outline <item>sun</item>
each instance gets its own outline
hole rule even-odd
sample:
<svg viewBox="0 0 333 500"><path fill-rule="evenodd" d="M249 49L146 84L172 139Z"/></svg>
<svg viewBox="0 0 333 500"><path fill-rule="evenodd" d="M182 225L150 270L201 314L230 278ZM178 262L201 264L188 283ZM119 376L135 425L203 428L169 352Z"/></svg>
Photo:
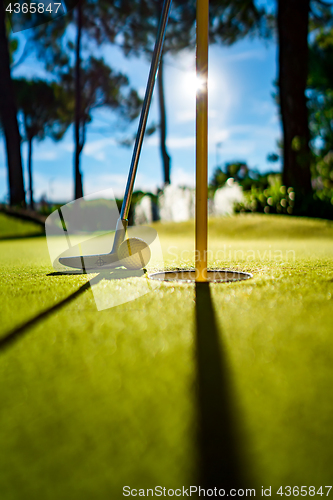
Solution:
<svg viewBox="0 0 333 500"><path fill-rule="evenodd" d="M185 77L184 80L184 86L187 92L192 95L195 95L204 89L205 83L205 82L204 78L200 77L197 76L195 72L187 72ZM208 90L211 90L212 86L212 80L210 76L208 79Z"/></svg>

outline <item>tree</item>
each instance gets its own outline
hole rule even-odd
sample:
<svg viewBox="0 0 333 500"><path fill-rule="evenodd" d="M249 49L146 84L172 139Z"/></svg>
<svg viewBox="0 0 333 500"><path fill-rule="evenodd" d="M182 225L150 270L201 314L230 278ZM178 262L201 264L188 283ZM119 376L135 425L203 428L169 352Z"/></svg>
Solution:
<svg viewBox="0 0 333 500"><path fill-rule="evenodd" d="M310 129L312 137L316 142L314 148L321 157L325 156L328 152L333 151L333 28L326 30L321 30L310 46L310 56L309 60L310 64L308 79L309 98L308 102L310 119Z"/></svg>
<svg viewBox="0 0 333 500"><path fill-rule="evenodd" d="M254 0L235 0L231 2L218 0L211 0L211 39L232 43L239 38L249 34L259 34L263 36L270 36L276 26L278 35L279 67L278 85L279 89L278 100L280 109L283 132L282 148L283 152L283 184L295 187L297 204L302 203L302 198L308 198L312 196L311 173L312 156L309 144L310 139L309 122L306 93L308 72L308 60L309 56L308 45L309 31L317 29L332 20L331 12L332 4L324 0L276 0L277 13L271 13L258 8ZM225 16L219 16L218 10L225 7Z"/></svg>
<svg viewBox="0 0 333 500"><path fill-rule="evenodd" d="M164 83L164 60L166 54L175 54L184 49L194 48L195 40L196 0L174 0L172 5L157 82L160 120L160 146L163 168L164 183L168 184L170 180L171 159L166 147L167 128ZM264 24L263 19L264 10L257 8L252 0L210 0L210 39L211 43L217 42L232 43L243 36L261 29L260 23ZM124 50L125 54L139 54L144 53L151 57L156 35L158 22L162 8L163 0L133 0L130 4L125 0L117 2L120 12L125 12L126 4L128 10L126 16L127 21L124 25L121 32L121 45Z"/></svg>
<svg viewBox="0 0 333 500"><path fill-rule="evenodd" d="M283 144L284 158L283 183L287 186L294 186L297 195L306 196L312 193L311 180L311 158L309 142L310 138L308 122L308 112L305 92L307 84L308 68L308 40L309 28L310 0L279 0L277 20L278 24L279 50L279 98L283 130Z"/></svg>
<svg viewBox="0 0 333 500"><path fill-rule="evenodd" d="M330 4L323 0L276 0L277 11L276 15L256 6L256 2L252 0L216 1L212 0L211 10L215 13L210 17L213 24L211 32L213 40L221 40L227 43L232 43L239 38L249 34L259 34L263 36L270 36L276 25L278 36L279 60L279 74L278 79L279 93L278 98L280 109L283 131L283 182L289 186L293 186L300 195L297 199L311 195L312 191L311 180L311 153L309 145L310 135L309 130L306 91L308 68L308 41L309 29L316 29L330 18ZM225 10L226 16L219 17L218 10L222 7L221 3L230 5Z"/></svg>
<svg viewBox="0 0 333 500"><path fill-rule="evenodd" d="M308 39L310 23L313 30L330 19L332 5L323 0L277 0L277 14L275 20L277 27L279 47L279 95L283 134L283 146L284 156L283 179L286 184L294 186L297 193L306 197L312 193L311 178L311 153L309 145L310 136L309 132L307 102L305 94L308 70ZM210 43L219 42L230 44L248 35L269 36L272 31L274 16L263 8L254 0L210 0ZM186 39L185 45L193 42L193 27L195 19L195 1L175 0L174 9L170 21L169 34L166 39L166 47L171 39L170 50L178 51ZM124 36L124 45L128 45L128 51L135 50L138 45L147 49L151 40L153 11L160 0L147 0L140 3L142 10L138 6L132 22L128 22ZM184 18L186 22L186 34L182 24ZM133 39L138 41L131 45Z"/></svg>
<svg viewBox="0 0 333 500"><path fill-rule="evenodd" d="M87 123L92 120L91 113L92 109L102 106L106 106L119 110L130 119L134 119L139 112L138 108L140 101L136 93L132 89L126 97L123 90L128 84L127 78L123 75L116 75L103 63L98 66L97 59L89 58L91 67L82 68L82 46L84 40L101 44L113 41L119 28L119 17L114 3L106 1L80 0L79 2L73 1L74 9L65 17L39 27L35 34L34 40L39 58L45 61L47 69L57 73L60 80L70 88L74 97L74 140L75 144L74 161L74 169L75 199L83 196L82 176L80 169L80 155L84 146L86 127ZM66 37L69 26L75 26L76 32L76 38L74 42ZM97 68L100 73L99 78L93 80L97 86L94 90L89 84L88 79L92 76L96 77ZM118 92L118 101L110 99L112 92L111 87L115 85ZM103 95L105 100L97 98L99 92ZM74 71L71 65L71 61L74 57ZM92 95L96 96L96 100L91 101ZM124 77L122 81L117 79L118 76ZM87 97L87 87L89 96Z"/></svg>
<svg viewBox="0 0 333 500"><path fill-rule="evenodd" d="M106 42L116 43L121 46L126 55L132 54L137 55L144 53L151 57L153 49L163 3L163 0L120 0L116 2L108 2L102 1L97 3L91 0L86 0L76 7L76 18L71 14L64 20L55 21L52 25L43 25L36 39L41 49L39 54L50 63L49 67L62 69L66 63L65 49L62 45L67 26L75 22L77 34L76 43L76 79L80 79L79 64L81 51L82 37L84 35L91 40L95 40L100 44ZM170 157L166 144L167 128L164 83L164 57L167 53L174 54L186 48L194 47L195 37L196 0L173 0L158 77L157 85L160 117L160 145L163 167L164 184L170 183ZM210 0L211 19L211 42L222 41L226 43L232 43L241 37L261 29L263 24L263 10L256 7L253 0ZM78 129L76 125L76 143L78 146ZM77 103L77 122L79 107ZM74 168L80 178L77 167Z"/></svg>
<svg viewBox="0 0 333 500"><path fill-rule="evenodd" d="M20 146L20 137L17 119L17 113L12 82L11 78L9 46L6 27L4 3L0 1L0 96L0 116L5 138L8 170L9 190L10 205L25 206L25 196L23 176Z"/></svg>
<svg viewBox="0 0 333 500"><path fill-rule="evenodd" d="M307 104L305 93L308 62L308 41L309 27L315 29L329 19L330 4L323 0L277 0L277 13L275 20L277 27L279 46L279 93L281 116L283 128L283 144L284 158L283 177L286 184L292 184L301 195L307 196L311 194L311 152L309 146L309 134ZM99 40L117 41L127 54L145 52L150 55L153 47L162 0L120 0L107 5L101 2L98 6L89 0L86 1L83 11L88 20L87 31L92 38ZM256 0L210 0L210 43L223 43L230 44L247 35L269 36L273 15L265 11ZM195 0L174 0L165 43L165 52L173 53L194 44L195 8ZM169 182L170 161L166 146L166 119L163 83L163 58L158 83L161 121L160 132L161 151L164 164L164 181ZM95 16L90 16L93 11Z"/></svg>
<svg viewBox="0 0 333 500"><path fill-rule="evenodd" d="M312 147L315 155L315 168L313 168L313 181L317 196L331 205L331 201L333 192L333 30L330 25L329 27L321 29L310 45L310 49L308 85L308 98L309 118Z"/></svg>
<svg viewBox="0 0 333 500"><path fill-rule="evenodd" d="M223 186L229 178L233 178L235 181L239 182L243 181L249 177L250 170L248 166L245 162L230 162L225 164L224 168L217 166L214 170L210 183L210 187L215 190Z"/></svg>
<svg viewBox="0 0 333 500"><path fill-rule="evenodd" d="M306 94L309 72L309 32L317 30L331 20L331 5L322 0L294 0L290 1L278 0L278 7L279 55L279 94L280 106L283 128L283 146L284 158L283 179L284 185L292 185L301 196L297 199L310 197L312 193L311 176L312 152L310 148L309 107L308 98ZM291 22L295 15L295 23Z"/></svg>
<svg viewBox="0 0 333 500"><path fill-rule="evenodd" d="M195 10L193 10L193 5L188 5L185 1L174 0L172 6L165 38L163 52L161 57L157 80L158 102L160 124L159 122L160 148L162 161L164 185L170 184L171 159L168 152L166 143L167 133L167 124L165 98L164 83L164 58L167 53L175 53L193 44L193 29L195 17ZM163 5L163 0L135 0L129 4L126 0L118 2L118 14L122 27L120 33L120 44L124 51L125 55L136 55L145 54L151 59L158 27Z"/></svg>
<svg viewBox="0 0 333 500"><path fill-rule="evenodd" d="M76 152L75 156L76 180L80 179L75 188L75 197L78 198L83 196L81 177L79 169L79 159L85 143L87 126L92 120L92 112L97 109L103 107L107 107L117 112L120 117L126 120L134 120L138 115L140 111L142 102L135 90L129 87L129 82L127 77L121 73L116 72L106 65L103 59L97 59L93 57L89 57L88 59L80 63L79 78L80 91L78 93L77 65L61 75L61 85L73 104L75 101L75 138Z"/></svg>
<svg viewBox="0 0 333 500"><path fill-rule="evenodd" d="M311 174L312 157L310 147L309 113L306 93L309 70L309 47L308 43L310 30L316 30L332 20L331 4L323 0L278 0L278 12L277 16L279 49L279 98L283 129L283 148L284 156L283 179L284 184L295 188L297 204L299 199L305 199L312 195Z"/></svg>
<svg viewBox="0 0 333 500"><path fill-rule="evenodd" d="M210 0L210 43L221 42L225 44L230 45L247 36L258 36L266 38L271 35L271 30L272 16L261 6L254 0Z"/></svg>
<svg viewBox="0 0 333 500"><path fill-rule="evenodd" d="M47 136L51 137L55 140L61 140L70 123L68 112L66 115L66 101L63 88L55 83L48 83L42 80L34 80L30 81L22 78L13 81L16 95L17 108L22 113L24 134L23 138L28 144L28 165L29 187L29 207L34 210L33 185L32 165L33 143L33 139L42 140Z"/></svg>
<svg viewBox="0 0 333 500"><path fill-rule="evenodd" d="M77 23L77 32L75 52L75 120L74 124L75 142L74 171L74 184L75 188L74 197L76 199L83 197L83 188L82 177L80 169L80 154L83 148L84 142L80 138L80 127L82 120L81 99L82 95L81 78L81 49L82 27L83 22L82 9L82 3L80 0L76 9Z"/></svg>
<svg viewBox="0 0 333 500"><path fill-rule="evenodd" d="M171 158L167 150L166 142L167 132L166 112L165 101L164 84L164 80L163 75L164 71L163 54L160 61L160 63L157 77L158 89L159 112L160 114L160 123L159 127L160 133L160 147L163 167L164 185L168 185L171 181L170 177L171 163Z"/></svg>

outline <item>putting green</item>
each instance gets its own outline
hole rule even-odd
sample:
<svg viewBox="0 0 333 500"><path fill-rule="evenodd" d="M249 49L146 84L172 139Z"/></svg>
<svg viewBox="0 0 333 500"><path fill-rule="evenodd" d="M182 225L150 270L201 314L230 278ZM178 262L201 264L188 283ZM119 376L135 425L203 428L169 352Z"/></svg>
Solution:
<svg viewBox="0 0 333 500"><path fill-rule="evenodd" d="M175 489L199 483L201 451L196 438L201 405L196 396L198 361L195 351L196 342L195 287L190 284L162 284L157 290L117 307L97 312L91 288L83 286L95 275L61 275L54 273L49 262L45 237L0 241L1 304L0 347L0 392L1 396L0 437L0 500L43 499L99 500L123 498L122 489L125 485L138 489L159 486ZM247 477L245 487L256 487L256 496L261 496L261 486L272 487L272 498L282 498L276 492L280 486L323 486L332 484L333 440L332 362L333 342L333 226L330 222L275 216L246 215L210 221L209 259L212 267L231 268L254 273L253 279L243 282L211 285L210 290L218 327L225 384L221 402L230 415L241 461L239 472ZM155 224L163 249L166 269L193 266L193 222L177 224ZM116 295L123 286L140 287L142 277L123 280L101 281L94 286ZM212 401L219 393L215 384L207 388ZM207 316L207 336L211 324Z"/></svg>
<svg viewBox="0 0 333 500"><path fill-rule="evenodd" d="M41 225L34 222L22 220L13 216L8 216L3 213L0 213L0 239L6 239L23 237L36 236L43 234L43 228Z"/></svg>

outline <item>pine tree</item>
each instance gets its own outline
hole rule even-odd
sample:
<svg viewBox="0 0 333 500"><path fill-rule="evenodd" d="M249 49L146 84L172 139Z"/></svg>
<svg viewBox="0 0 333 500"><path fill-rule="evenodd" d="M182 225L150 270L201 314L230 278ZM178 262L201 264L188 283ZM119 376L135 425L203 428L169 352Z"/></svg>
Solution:
<svg viewBox="0 0 333 500"><path fill-rule="evenodd" d="M0 100L0 115L1 123L5 138L6 149L8 170L9 190L9 199L11 205L25 206L25 195L22 166L20 144L20 137L17 119L17 113L10 68L10 63L9 44L7 34L4 4L1 0L0 5Z"/></svg>
<svg viewBox="0 0 333 500"><path fill-rule="evenodd" d="M14 85L18 110L22 113L22 121L24 132L23 138L28 144L28 154L29 206L33 211L34 207L32 163L33 153L33 140L41 141L47 136L59 141L62 138L70 123L70 119L68 113L66 115L66 97L62 87L54 83L49 83L42 80L34 80L30 81L22 78L13 81Z"/></svg>

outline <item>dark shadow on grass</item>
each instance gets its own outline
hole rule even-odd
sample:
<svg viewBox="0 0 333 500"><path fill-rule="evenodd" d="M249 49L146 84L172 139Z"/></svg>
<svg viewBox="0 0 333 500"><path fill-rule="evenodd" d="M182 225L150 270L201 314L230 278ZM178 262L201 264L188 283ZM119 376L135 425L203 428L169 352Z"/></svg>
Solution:
<svg viewBox="0 0 333 500"><path fill-rule="evenodd" d="M131 277L139 277L145 274L146 270L132 271L124 269L116 269L111 271L105 271L101 272L96 276L91 279L72 294L58 303L46 310L10 332L0 339L0 350L3 350L11 345L24 335L30 327L34 327L42 320L47 318L78 297L92 285L99 283L103 279L109 280L120 279L125 279ZM46 276L60 276L69 275L88 274L80 272L71 272L67 273L55 272L50 273Z"/></svg>
<svg viewBox="0 0 333 500"><path fill-rule="evenodd" d="M111 270L107 270L99 272L98 276L100 276L100 280L103 279L109 280L120 279L125 279L131 277L140 277L147 273L146 269L135 270L119 269L113 269ZM53 272L46 275L49 276L62 276L69 275L94 274L97 272L95 271L90 271L82 272L81 270L73 271L67 272Z"/></svg>
<svg viewBox="0 0 333 500"><path fill-rule="evenodd" d="M197 372L197 392L198 414L199 480L202 487L228 490L232 488L251 488L245 476L244 465L241 460L240 438L237 424L238 418L235 413L232 397L232 390L225 357L223 352L211 297L209 283L196 283L195 289L196 299L196 350Z"/></svg>
<svg viewBox="0 0 333 500"><path fill-rule="evenodd" d="M45 239L45 233L43 232L39 232L41 233L34 233L23 235L0 236L0 242L3 241L17 240L33 238L39 238L44 237Z"/></svg>
<svg viewBox="0 0 333 500"><path fill-rule="evenodd" d="M46 276L50 277L51 276L61 276L70 275L68 276L76 275L89 274L85 272L83 272L80 270L76 271L66 272L52 272L46 275Z"/></svg>
<svg viewBox="0 0 333 500"><path fill-rule="evenodd" d="M61 309L63 307L71 302L79 296L85 291L93 284L97 283L101 279L97 276L91 280L83 285L76 291L72 294L48 309L42 312L36 316L20 326L10 332L5 336L0 339L0 350L4 350L5 348L10 347L14 343L20 339L30 328L36 326L41 320L46 319L54 313Z"/></svg>

